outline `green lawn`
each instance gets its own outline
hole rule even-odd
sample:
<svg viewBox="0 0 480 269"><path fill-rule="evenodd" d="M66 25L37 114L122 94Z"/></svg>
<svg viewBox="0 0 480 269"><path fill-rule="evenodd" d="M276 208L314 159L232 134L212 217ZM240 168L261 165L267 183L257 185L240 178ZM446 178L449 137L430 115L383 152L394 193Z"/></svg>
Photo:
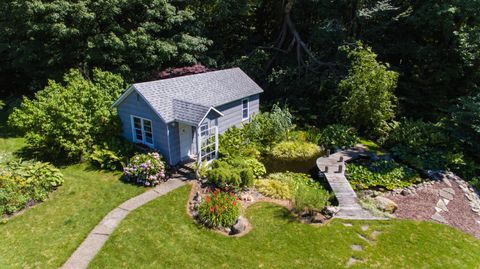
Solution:
<svg viewBox="0 0 480 269"><path fill-rule="evenodd" d="M26 211L22 214L13 218L5 224L0 224L0 268L57 268L62 265L95 225L112 209L122 202L144 191L144 188L122 183L119 179L121 173L113 173L101 172L89 169L87 165L74 165L61 169L65 179L64 184L50 196L48 200ZM23 146L23 140L18 138L10 138L6 139L0 138L0 152L14 152Z"/></svg>
<svg viewBox="0 0 480 269"><path fill-rule="evenodd" d="M335 220L324 226L316 227L296 222L284 208L268 203L258 203L248 209L247 214L254 227L250 233L240 238L230 238L199 227L186 215L186 202L190 187L185 186L134 211L125 219L90 265L91 268L342 268L348 259L353 256L364 261L353 266L359 268L371 267L376 268L477 268L480 263L480 241L470 236L447 226L433 223L395 220L387 221L350 221L354 227L343 226L349 221ZM365 251L357 252L351 250L351 244L363 245ZM371 235L374 230L382 231L375 241ZM370 225L367 231L362 231L361 226L366 224ZM366 242L357 235L364 235L371 243Z"/></svg>

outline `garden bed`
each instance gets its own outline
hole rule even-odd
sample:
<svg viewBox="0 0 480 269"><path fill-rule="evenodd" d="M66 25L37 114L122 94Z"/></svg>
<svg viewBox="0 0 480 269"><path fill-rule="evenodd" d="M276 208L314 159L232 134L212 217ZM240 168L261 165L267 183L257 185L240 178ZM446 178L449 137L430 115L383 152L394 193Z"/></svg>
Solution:
<svg viewBox="0 0 480 269"><path fill-rule="evenodd" d="M278 199L266 196L253 187L249 189L241 191L236 194L239 197L238 202L240 206L240 215L235 224L230 227L212 227L211 229L216 232L228 236L234 236L238 237L247 234L252 228L248 220L245 215L247 208L258 202L265 202L277 204L288 209L297 220L303 223L312 224L319 224L326 223L332 216L327 214L323 214L320 210L316 211L312 214L303 212L294 211L292 202L287 199ZM205 183L203 184L199 181L194 181L191 183L192 187L187 204L187 214L199 225L204 225L199 218L198 206L215 191L215 189L211 184Z"/></svg>

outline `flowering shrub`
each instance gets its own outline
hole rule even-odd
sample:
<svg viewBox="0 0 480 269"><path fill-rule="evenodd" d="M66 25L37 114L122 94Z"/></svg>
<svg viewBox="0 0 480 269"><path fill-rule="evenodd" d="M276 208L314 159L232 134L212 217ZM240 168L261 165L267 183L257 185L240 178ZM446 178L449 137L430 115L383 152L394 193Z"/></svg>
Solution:
<svg viewBox="0 0 480 269"><path fill-rule="evenodd" d="M146 186L153 186L158 184L165 179L165 165L163 161L161 156L156 152L153 152L145 154L137 154L133 156L130 160L128 165L124 169L124 176L125 180Z"/></svg>
<svg viewBox="0 0 480 269"><path fill-rule="evenodd" d="M226 192L216 189L214 192L207 196L203 202L199 205L198 212L199 219L205 226L210 227L229 227L235 224L236 221L240 214L240 210L238 202L237 203L238 199L233 192Z"/></svg>

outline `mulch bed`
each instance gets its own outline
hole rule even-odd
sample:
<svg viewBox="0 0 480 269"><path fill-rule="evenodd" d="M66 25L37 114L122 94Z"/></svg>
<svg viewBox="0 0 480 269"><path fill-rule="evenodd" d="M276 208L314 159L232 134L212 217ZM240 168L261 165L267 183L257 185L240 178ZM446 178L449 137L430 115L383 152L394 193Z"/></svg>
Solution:
<svg viewBox="0 0 480 269"><path fill-rule="evenodd" d="M398 207L394 214L396 217L404 219L427 220L433 221L431 218L435 212L435 206L440 198L439 191L443 188L452 188L455 192L454 198L449 203L447 206L448 211L443 211L439 214L443 216L450 226L457 228L478 238L480 238L480 224L476 221L480 221L480 217L471 210L468 200L464 195L457 182L450 180L452 186L450 187L445 183L440 181L426 188L421 189L417 189L417 194L409 195L405 196L401 195L386 195L385 197L397 203Z"/></svg>

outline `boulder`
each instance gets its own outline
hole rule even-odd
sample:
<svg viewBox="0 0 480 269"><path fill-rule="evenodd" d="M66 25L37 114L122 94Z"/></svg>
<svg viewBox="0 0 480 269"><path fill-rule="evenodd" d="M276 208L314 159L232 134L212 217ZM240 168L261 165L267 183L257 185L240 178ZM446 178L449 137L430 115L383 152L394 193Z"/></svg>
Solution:
<svg viewBox="0 0 480 269"><path fill-rule="evenodd" d="M323 211L325 215L332 216L333 216L339 212L339 208L332 206L326 206Z"/></svg>
<svg viewBox="0 0 480 269"><path fill-rule="evenodd" d="M200 203L201 203L202 199L201 195L199 191L197 191L194 196L193 199L193 201Z"/></svg>
<svg viewBox="0 0 480 269"><path fill-rule="evenodd" d="M322 223L326 221L327 221L327 217L322 214L318 212L315 212L311 218L311 223Z"/></svg>
<svg viewBox="0 0 480 269"><path fill-rule="evenodd" d="M378 196L374 198L375 200L376 206L381 210L385 212L393 213L398 207L398 205L393 201L389 199L382 196Z"/></svg>
<svg viewBox="0 0 480 269"><path fill-rule="evenodd" d="M243 201L249 202L253 202L254 200L253 196L251 194L247 193L243 194L241 194L239 198Z"/></svg>
<svg viewBox="0 0 480 269"><path fill-rule="evenodd" d="M233 235L241 233L245 231L247 227L248 223L248 221L242 216L240 216L237 220L237 221L231 228L230 234Z"/></svg>

